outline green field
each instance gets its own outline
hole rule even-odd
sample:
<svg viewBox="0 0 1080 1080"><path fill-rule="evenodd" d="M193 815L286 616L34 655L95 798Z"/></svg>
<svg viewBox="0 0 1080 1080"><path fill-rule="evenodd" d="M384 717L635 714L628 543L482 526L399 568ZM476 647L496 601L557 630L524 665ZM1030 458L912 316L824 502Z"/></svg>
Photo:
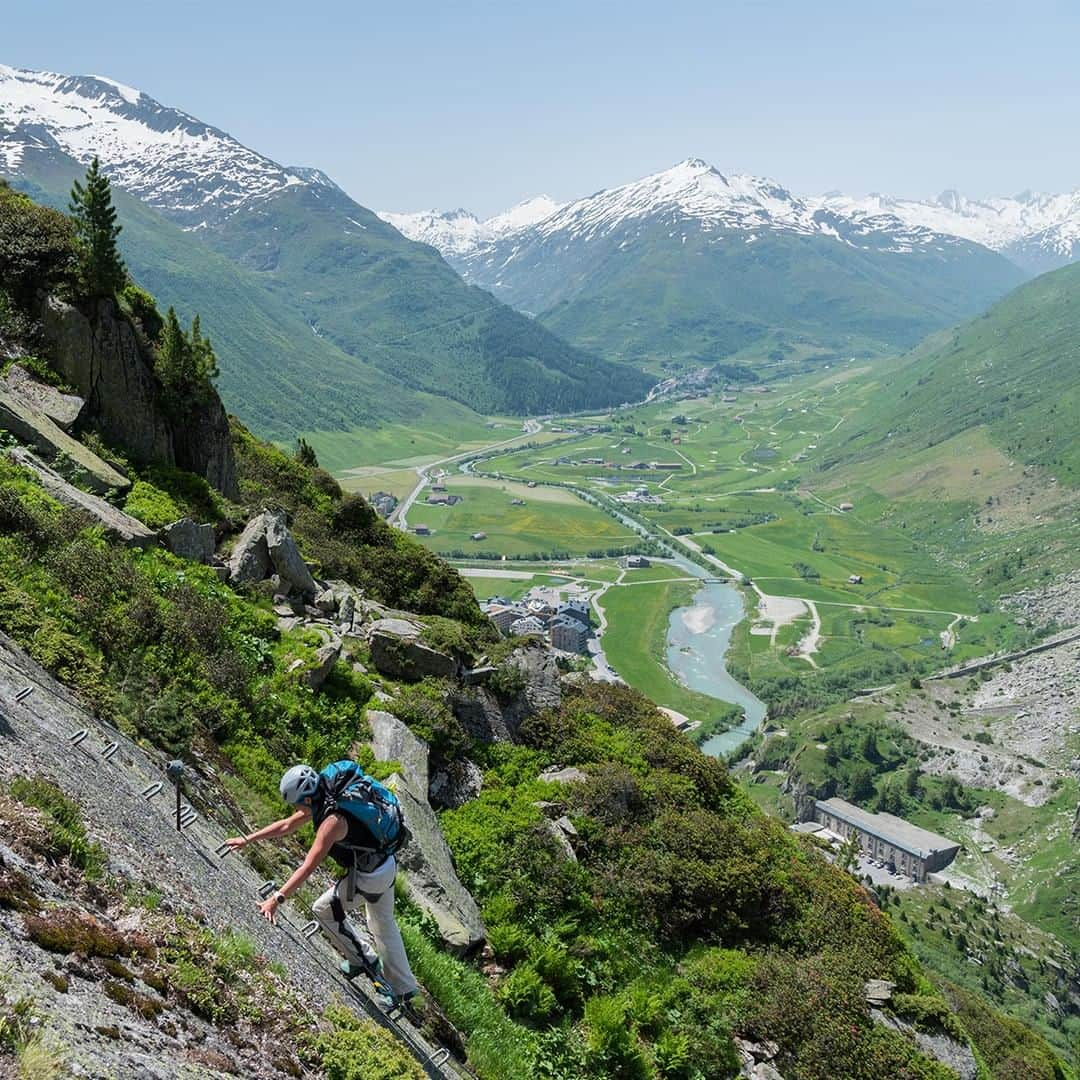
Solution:
<svg viewBox="0 0 1080 1080"><path fill-rule="evenodd" d="M433 535L417 537L426 546L440 553L467 554L470 550L493 552L508 556L556 552L571 555L586 555L593 551L634 546L637 536L620 523L584 502L569 491L547 488L529 488L524 484L452 475L445 480L449 493L461 496L462 501L454 506L430 506L421 501L414 506L408 517L410 528L426 524ZM483 540L475 541L470 537L479 531L487 534ZM524 505L513 505L515 499L523 501Z"/></svg>

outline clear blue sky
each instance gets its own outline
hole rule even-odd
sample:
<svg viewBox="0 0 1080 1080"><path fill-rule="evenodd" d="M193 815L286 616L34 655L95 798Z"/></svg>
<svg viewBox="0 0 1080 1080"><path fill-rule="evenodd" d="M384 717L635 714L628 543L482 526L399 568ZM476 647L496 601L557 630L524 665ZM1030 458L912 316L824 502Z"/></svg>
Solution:
<svg viewBox="0 0 1080 1080"><path fill-rule="evenodd" d="M922 197L952 186L974 195L1080 188L1080 3L792 2L546 0L365 2L249 0L106 0L102 3L35 0L3 7L0 60L16 66L109 75L214 124L283 163L321 166L365 206L401 210L464 205L486 215L539 191L564 199L641 176L689 156L704 157L722 170L768 174L798 192L877 190Z"/></svg>

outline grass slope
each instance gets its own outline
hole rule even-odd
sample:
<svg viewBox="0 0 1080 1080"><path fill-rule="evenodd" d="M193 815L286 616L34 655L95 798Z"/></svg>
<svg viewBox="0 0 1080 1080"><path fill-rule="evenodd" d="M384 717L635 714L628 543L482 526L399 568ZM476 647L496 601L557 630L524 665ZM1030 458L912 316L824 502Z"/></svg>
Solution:
<svg viewBox="0 0 1080 1080"><path fill-rule="evenodd" d="M757 359L785 359L812 350L851 355L911 346L926 334L980 310L1023 280L1023 273L1002 257L965 242L913 253L861 249L826 238L764 232L749 243L745 232L704 231L692 221L638 223L584 243L558 235L525 243L507 263L508 250L468 267L472 279L492 288L497 296L540 316L545 325L580 345L618 359L644 360L661 355L710 362L757 345Z"/></svg>

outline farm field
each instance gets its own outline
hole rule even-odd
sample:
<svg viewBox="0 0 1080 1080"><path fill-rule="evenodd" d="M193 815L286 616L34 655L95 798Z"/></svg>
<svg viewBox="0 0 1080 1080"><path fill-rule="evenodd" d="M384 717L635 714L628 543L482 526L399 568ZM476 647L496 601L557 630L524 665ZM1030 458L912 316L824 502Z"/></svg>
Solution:
<svg viewBox="0 0 1080 1080"><path fill-rule="evenodd" d="M427 547L441 553L465 557L470 549L510 556L531 555L548 552L570 555L586 555L591 552L633 546L637 535L619 522L581 500L571 492L553 488L529 488L523 484L454 474L444 480L450 494L461 496L462 501L452 506L431 506L420 500L409 513L409 523L412 528L423 525L431 529L431 535L416 537ZM471 540L472 535L481 532L487 535L481 540ZM514 505L514 500L520 500L524 505Z"/></svg>

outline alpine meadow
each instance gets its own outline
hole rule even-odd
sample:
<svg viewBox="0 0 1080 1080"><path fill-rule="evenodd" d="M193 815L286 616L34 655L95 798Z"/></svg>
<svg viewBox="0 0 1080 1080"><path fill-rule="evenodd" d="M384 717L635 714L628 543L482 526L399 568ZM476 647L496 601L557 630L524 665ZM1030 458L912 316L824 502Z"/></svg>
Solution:
<svg viewBox="0 0 1080 1080"><path fill-rule="evenodd" d="M94 12L62 0L7 16L0 77L0 1078L349 1080L1080 1080L1080 196L1076 147L1060 138L1078 91L1073 13L950 8L928 25L913 12L712 5L554 5L543 18L485 4L378 11L333 4L298 20L249 4Z"/></svg>

